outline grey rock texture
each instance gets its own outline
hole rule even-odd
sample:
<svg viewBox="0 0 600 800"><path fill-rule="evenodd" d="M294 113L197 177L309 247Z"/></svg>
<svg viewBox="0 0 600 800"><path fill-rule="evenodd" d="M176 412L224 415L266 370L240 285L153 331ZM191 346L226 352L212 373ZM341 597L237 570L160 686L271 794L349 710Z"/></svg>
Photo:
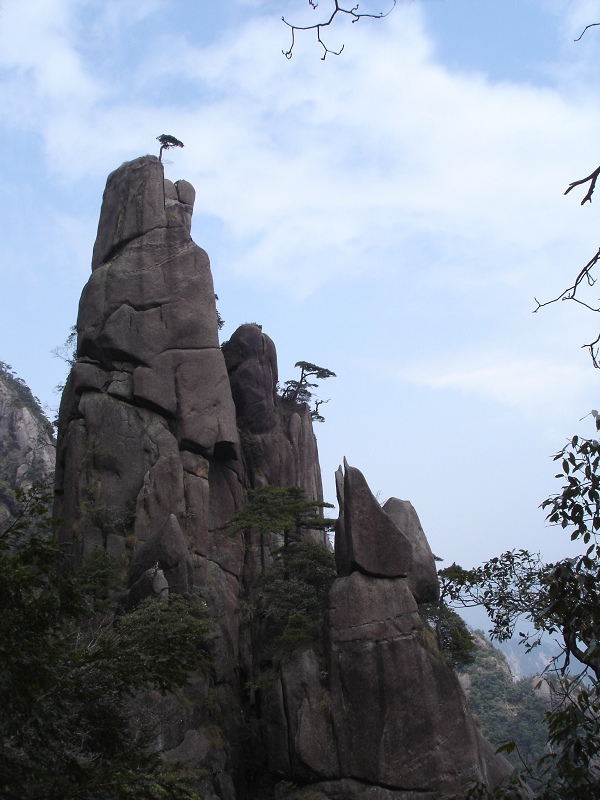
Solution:
<svg viewBox="0 0 600 800"><path fill-rule="evenodd" d="M192 562L196 563L200 586L209 553L208 532L211 525L218 527L223 521L210 518L210 463L219 477L226 461L234 485L227 493L230 505L238 507L243 497L235 463L238 447L236 418L225 363L219 347L213 283L207 254L191 241L190 224L195 193L190 183L164 181L162 163L149 155L123 165L108 177L92 262L92 274L82 294L78 319L78 359L71 373L61 404L57 504L81 553L98 544L125 558L131 550L131 582L158 559L168 579L184 591L195 583Z"/></svg>
<svg viewBox="0 0 600 800"><path fill-rule="evenodd" d="M330 707L330 697L328 689L323 685L323 666L314 649L308 648L295 654L283 663L273 684L266 688L263 709L267 742L269 768L275 773L291 775L297 780L305 781L317 778L333 778L339 775L338 756L331 717L328 711Z"/></svg>
<svg viewBox="0 0 600 800"><path fill-rule="evenodd" d="M423 791L458 791L468 780L486 777L479 758L477 728L467 711L465 699L457 678L438 653L428 650L419 634L422 628L417 605L404 578L375 578L355 571L351 576L337 580L330 595L331 689L334 727L339 750L341 775L382 786Z"/></svg>
<svg viewBox="0 0 600 800"><path fill-rule="evenodd" d="M406 577L412 569L413 561L413 544L403 531L394 523L381 507L371 492L361 472L345 463L345 473L340 467L336 474L336 486L340 511L335 537L336 564L340 575L348 575L357 568L367 574L383 577Z"/></svg>
<svg viewBox="0 0 600 800"><path fill-rule="evenodd" d="M284 780L303 786L297 797L369 800L440 800L474 777L493 784L507 769L477 734L458 681L441 656L420 617L417 603L437 598L435 565L417 516L409 503L393 499L382 510L359 470L348 466L335 475L341 512L336 531L337 578L332 586L322 640L263 658L260 650L270 600L256 582L263 566L257 534L232 529L231 516L246 503L247 490L268 484L303 487L309 500L323 500L316 440L308 406L284 401L276 393L278 374L275 346L258 325L242 325L220 350L212 279L207 255L189 237L195 193L190 183L165 181L159 159L147 156L125 164L108 177L89 280L82 294L78 319L78 356L63 393L59 418L55 513L65 521L62 536L77 563L96 547L104 548L122 564L128 609L150 594L163 599L171 592L200 592L207 602L214 624L214 662L210 675L193 677L183 699L149 696L138 701L151 707L164 760L203 768L202 796L222 800L258 797L265 786ZM265 543L267 568L282 538L274 531Z"/></svg>
<svg viewBox="0 0 600 800"><path fill-rule="evenodd" d="M65 523L61 534L77 562L97 547L104 548L122 564L129 608L150 594L198 591L206 599L214 619L215 667L210 681L200 680L190 688L184 709L173 699L165 707L164 719L159 719L162 740L172 752L187 753L201 724L208 723L208 696L222 695L230 706L238 692L239 615L237 609L245 547L242 534L227 531L231 514L245 502L235 409L224 359L219 346L214 290L208 257L191 239L190 230L195 191L187 181L165 182L161 163L150 155L122 165L108 177L92 260L92 274L83 291L78 314L78 357L67 382L60 407L55 512ZM227 789L233 759L231 737L223 739L214 780Z"/></svg>
<svg viewBox="0 0 600 800"><path fill-rule="evenodd" d="M245 324L238 328L228 342L224 343L223 350L235 403L247 469L249 484L253 487L269 484L281 486L301 486L309 499L322 501L322 485L317 445L307 404L285 403L276 393L278 377L277 354L272 340L256 324Z"/></svg>
<svg viewBox="0 0 600 800"><path fill-rule="evenodd" d="M55 457L55 443L52 428L39 405L29 389L12 371L8 366L0 362L0 524L7 519L13 509L14 497L13 493L16 488L28 488L33 482L50 479L54 471Z"/></svg>
<svg viewBox="0 0 600 800"><path fill-rule="evenodd" d="M403 533L412 544L413 559L407 582L418 603L433 602L439 600L439 588L435 560L415 509L409 501L404 501L393 497L388 499L383 506L383 510Z"/></svg>
<svg viewBox="0 0 600 800"><path fill-rule="evenodd" d="M394 502L388 506L409 532L407 536L377 504L360 471L347 465L336 475L340 501L340 521L336 533L336 558L340 575L329 593L328 641L329 645L329 687L333 726L339 761L338 777L342 782L352 779L352 787L341 788L340 783L322 785L319 789L329 796L372 797L374 785L380 792L415 793L438 798L458 792L471 779L494 785L511 770L508 764L482 739L469 712L458 678L443 658L430 631L420 617L415 593L426 599L437 596L437 578L432 589L431 554L413 509ZM390 568L384 570L383 554Z"/></svg>

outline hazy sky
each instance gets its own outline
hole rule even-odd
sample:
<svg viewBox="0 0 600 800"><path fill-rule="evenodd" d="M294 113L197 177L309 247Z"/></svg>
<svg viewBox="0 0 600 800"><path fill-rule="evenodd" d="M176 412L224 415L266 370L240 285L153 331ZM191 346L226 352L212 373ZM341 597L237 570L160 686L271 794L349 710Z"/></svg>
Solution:
<svg viewBox="0 0 600 800"><path fill-rule="evenodd" d="M326 422L317 428L326 497L334 499L333 472L344 456L362 471L382 500L392 495L413 501L435 553L469 567L510 547L529 547L552 559L566 553L565 534L546 527L539 503L558 486L550 456L575 432L593 435L588 411L599 405L598 379L580 345L596 337L600 318L566 302L533 315L534 299L557 295L598 248L598 204L579 206L585 190L562 196L569 182L589 174L600 162L600 28L590 29L578 44L573 41L587 23L600 21L600 2L569 0L402 0L386 20L338 24L325 34L332 48L345 44L343 55L323 60L313 34L298 36L293 59L283 58L290 39L280 15L300 22L327 14L327 0L314 12L301 0L0 0L0 97L3 165L0 180L1 360L10 363L48 408L59 404L53 388L64 376L64 365L50 354L75 321L80 292L87 278L105 177L124 160L158 151L157 134L173 134L186 146L166 155L166 176L190 180L198 190L192 236L210 254L226 339L243 322L259 322L277 345L281 380L294 377L294 362L308 359L339 374L321 386ZM386 0L368 0L361 10L386 10Z"/></svg>

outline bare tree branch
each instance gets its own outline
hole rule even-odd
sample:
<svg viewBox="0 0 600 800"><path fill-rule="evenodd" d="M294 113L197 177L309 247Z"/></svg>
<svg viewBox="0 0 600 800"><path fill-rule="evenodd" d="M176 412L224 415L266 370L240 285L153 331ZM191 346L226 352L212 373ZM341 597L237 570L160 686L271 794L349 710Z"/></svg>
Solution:
<svg viewBox="0 0 600 800"><path fill-rule="evenodd" d="M579 288L584 281L591 287L596 283L596 278L592 276L591 271L600 259L600 248L593 258L584 267L577 276L572 286L564 290L560 295L549 301L541 302L534 298L537 305L534 314L541 308L562 300L573 300L593 311L600 312L600 308L595 308L580 300L576 295Z"/></svg>
<svg viewBox="0 0 600 800"><path fill-rule="evenodd" d="M587 201L591 202L592 197L596 184L598 178L600 174L600 166L595 170L588 177L572 182L564 193L566 195L576 186L590 182L590 185L587 193L581 202L583 206Z"/></svg>
<svg viewBox="0 0 600 800"><path fill-rule="evenodd" d="M573 41L577 42L580 41L587 30L592 27L599 26L600 26L600 23L593 23L587 25L582 32L579 37L578 37Z"/></svg>
<svg viewBox="0 0 600 800"><path fill-rule="evenodd" d="M305 26L299 26L291 23L282 16L282 20L291 30L291 43L290 47L287 51L283 50L282 52L288 60L292 58L295 41L295 32L299 31L316 30L318 43L323 47L324 53L321 60L325 60L327 54L340 55L344 48L344 45L337 51L329 49L322 39L321 36L322 29L330 26L335 18L339 14L345 14L351 16L353 24L362 18L369 18L380 19L388 16L396 5L397 0L392 0L393 6L386 12L381 12L376 14L362 13L358 12L359 6L358 2L354 7L349 9L343 8L339 5L339 0L334 0L334 7L329 18L325 21ZM313 0L308 0L309 5L316 11L318 4Z"/></svg>
<svg viewBox="0 0 600 800"><path fill-rule="evenodd" d="M574 284L552 300L541 303L534 297L537 306L533 313L535 313L541 308L562 300L571 300L596 313L600 313L600 307L595 307L589 304L577 297L577 292L579 288L584 281L591 287L596 283L596 279L590 272L600 260L600 248L595 255L585 266L580 272L576 278ZM588 349L594 368L600 368L600 333L596 339L588 344L582 345L582 348Z"/></svg>

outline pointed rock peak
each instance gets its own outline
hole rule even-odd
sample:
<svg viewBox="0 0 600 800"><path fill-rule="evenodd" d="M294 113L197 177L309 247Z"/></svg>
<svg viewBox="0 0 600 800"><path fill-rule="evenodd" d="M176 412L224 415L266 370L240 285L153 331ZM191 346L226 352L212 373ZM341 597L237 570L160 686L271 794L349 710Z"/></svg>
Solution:
<svg viewBox="0 0 600 800"><path fill-rule="evenodd" d="M383 510L369 488L364 476L357 468L349 466L344 458L345 470L342 495L340 499L340 522L336 527L336 559L339 575L348 575L357 570L372 575L382 577L406 577L411 569L412 559L412 543Z"/></svg>
<svg viewBox="0 0 600 800"><path fill-rule="evenodd" d="M196 192L192 184L185 180L181 179L174 183L176 188L179 202L192 207L193 208L196 196Z"/></svg>
<svg viewBox="0 0 600 800"><path fill-rule="evenodd" d="M383 510L410 541L413 549L413 563L409 577L409 585L416 600L420 603L437 601L439 597L439 585L435 560L415 509L410 502L390 497L383 506Z"/></svg>
<svg viewBox="0 0 600 800"><path fill-rule="evenodd" d="M156 228L167 226L165 207L163 166L155 156L143 156L132 161L126 162L108 176L104 193L96 240L93 251L92 262L92 271L111 258L124 244Z"/></svg>

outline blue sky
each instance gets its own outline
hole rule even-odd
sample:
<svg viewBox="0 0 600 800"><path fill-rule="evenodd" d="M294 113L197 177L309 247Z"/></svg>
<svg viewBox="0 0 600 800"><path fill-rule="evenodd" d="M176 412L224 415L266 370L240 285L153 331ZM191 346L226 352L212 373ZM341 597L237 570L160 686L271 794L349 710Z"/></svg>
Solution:
<svg viewBox="0 0 600 800"><path fill-rule="evenodd" d="M294 376L293 363L307 359L339 374L322 386L326 423L317 427L326 497L334 499L333 472L344 456L362 471L382 500L392 495L413 501L436 554L469 567L510 547L528 547L551 559L568 551L564 535L546 527L539 503L556 488L551 455L575 432L593 435L588 411L598 406L597 375L580 345L595 337L600 318L564 302L533 315L534 299L557 295L598 248L596 203L580 208L581 192L562 196L569 182L590 173L600 162L599 29L591 29L577 45L573 40L588 22L600 21L600 2L588 0L401 0L386 20L336 24L325 36L333 48L345 43L343 55L322 60L313 35L300 35L290 62L281 53L290 40L280 15L299 22L326 12L326 0L313 13L303 0L2 0L0 7L0 96L3 160L0 188L1 286L0 359L12 365L49 409L59 404L53 389L65 372L50 350L65 340L87 278L105 176L125 160L157 150L156 135L170 132L186 144L166 157L166 176L190 180L198 190L192 236L210 254L226 339L240 323L258 321L277 344L281 380ZM386 6L370 0L360 9L377 12Z"/></svg>

